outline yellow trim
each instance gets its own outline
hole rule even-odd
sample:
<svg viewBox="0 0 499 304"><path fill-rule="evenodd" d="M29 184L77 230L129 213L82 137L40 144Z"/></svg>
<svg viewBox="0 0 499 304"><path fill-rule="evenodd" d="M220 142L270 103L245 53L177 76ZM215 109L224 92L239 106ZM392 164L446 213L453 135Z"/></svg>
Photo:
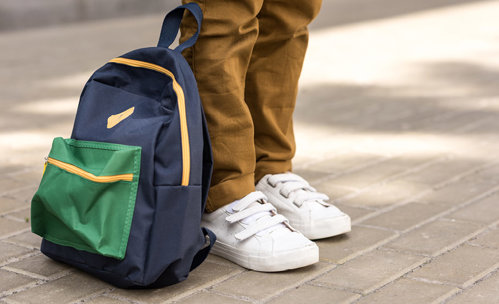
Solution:
<svg viewBox="0 0 499 304"><path fill-rule="evenodd" d="M112 128L125 119L132 115L134 111L134 107L132 107L122 112L108 117L107 126L108 129Z"/></svg>
<svg viewBox="0 0 499 304"><path fill-rule="evenodd" d="M71 164L54 159L49 157L47 163L51 164L60 168L68 172L78 175L83 178L90 180L94 182L103 183L109 183L119 181L133 181L133 173L128 174L124 174L107 176L96 176L93 174Z"/></svg>
<svg viewBox="0 0 499 304"><path fill-rule="evenodd" d="M186 187L189 183L190 173L190 150L186 115L185 100L184 92L179 84L176 80L172 72L158 65L147 62L136 60L118 57L108 61L111 62L136 67L151 69L169 76L172 80L172 85L177 97L180 120L181 134L182 156L183 169L181 185Z"/></svg>

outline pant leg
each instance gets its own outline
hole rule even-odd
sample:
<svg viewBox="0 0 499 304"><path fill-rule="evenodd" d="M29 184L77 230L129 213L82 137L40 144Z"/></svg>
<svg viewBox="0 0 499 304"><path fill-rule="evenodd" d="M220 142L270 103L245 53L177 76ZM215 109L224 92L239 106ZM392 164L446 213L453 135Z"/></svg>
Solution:
<svg viewBox="0 0 499 304"><path fill-rule="evenodd" d="M320 10L321 0L265 0L262 8L258 16L259 26L259 35L253 50L246 78L245 100L250 110L254 125L254 136L256 156L255 183L266 174L282 173L291 170L291 161L295 153L295 145L292 116L294 111L299 79L308 42L308 25L316 16Z"/></svg>
<svg viewBox="0 0 499 304"><path fill-rule="evenodd" d="M191 66L197 81L199 91L204 108L213 149L214 165L212 180L207 202L207 212L212 212L218 208L244 196L254 190L255 151L253 122L247 105L244 100L245 79L254 44L258 35L258 22L257 17L264 0L240 0L234 1L212 0L193 0L201 6L204 16L201 31L198 39L195 45L185 51L184 55ZM194 20L190 15L186 15L182 23L181 32L181 41L185 41L195 32L196 24ZM183 0L184 3L192 0Z"/></svg>

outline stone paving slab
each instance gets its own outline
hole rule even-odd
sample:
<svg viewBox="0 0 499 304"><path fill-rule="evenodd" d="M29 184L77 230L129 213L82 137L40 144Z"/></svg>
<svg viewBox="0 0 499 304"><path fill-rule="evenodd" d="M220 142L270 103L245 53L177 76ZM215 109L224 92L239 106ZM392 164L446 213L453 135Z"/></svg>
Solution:
<svg viewBox="0 0 499 304"><path fill-rule="evenodd" d="M462 304L469 303L478 304L493 303L497 299L497 295L499 291L499 272L496 271L489 276L480 281L474 286L470 288L450 299L447 303L452 304Z"/></svg>
<svg viewBox="0 0 499 304"><path fill-rule="evenodd" d="M119 299L128 299L135 301L149 303L161 303L175 301L216 284L216 283L223 282L232 277L245 271L238 267L226 266L209 262L205 262L198 268L191 273L188 280L175 285L164 288L151 291L147 290L127 290L117 289L109 293L109 296L118 298Z"/></svg>
<svg viewBox="0 0 499 304"><path fill-rule="evenodd" d="M424 303L438 303L455 294L458 290L457 288L450 286L412 280L404 278L401 278L375 293L373 293L361 299L356 303L366 304L397 303L417 304Z"/></svg>
<svg viewBox="0 0 499 304"><path fill-rule="evenodd" d="M329 288L322 286L317 286L304 284L288 292L280 297L276 298L267 303L277 304L298 303L316 303L320 304L339 303L337 304L346 303L350 303L361 297L358 294L348 291Z"/></svg>
<svg viewBox="0 0 499 304"><path fill-rule="evenodd" d="M487 231L478 236L474 239L470 241L471 244L480 246L485 247L499 249L499 232L497 228L493 228L493 229Z"/></svg>
<svg viewBox="0 0 499 304"><path fill-rule="evenodd" d="M487 248L463 245L450 252L445 253L411 273L408 277L415 278L419 278L435 282L435 281L457 286L463 288L467 287L498 268L499 266L499 251Z"/></svg>
<svg viewBox="0 0 499 304"><path fill-rule="evenodd" d="M345 235L317 241L320 251L320 263L294 271L268 274L249 271L219 257L211 256L182 283L157 290L121 290L65 265L50 260L39 252L40 238L30 232L29 205L40 179L44 160L54 136L69 136L80 92L85 81L95 69L114 56L138 47L154 45L163 15L155 15L68 25L64 27L0 33L0 105L0 170L0 303L311 303L497 303L499 260L499 155L494 151L499 151L499 48L498 31L499 1L449 1L445 4L425 0L412 7L406 2L404 10L375 11L376 18L363 18L367 12L351 11L345 24L331 19L329 12L346 6L343 0L327 0L317 22L312 28L308 53L300 82L300 90L295 117L295 129L298 146L294 168L341 208L352 216L353 230ZM374 11L374 5L362 0L354 0L348 4Z"/></svg>
<svg viewBox="0 0 499 304"><path fill-rule="evenodd" d="M468 222L453 220L443 218L424 225L406 233L400 237L395 239L385 246L390 249L430 256L436 256L452 248L453 248L483 231L484 228L480 225Z"/></svg>
<svg viewBox="0 0 499 304"><path fill-rule="evenodd" d="M358 293L367 294L391 282L427 261L429 258L410 254L393 251L383 250L375 250L364 254L335 268L312 282L323 286L338 287L342 289L353 290Z"/></svg>

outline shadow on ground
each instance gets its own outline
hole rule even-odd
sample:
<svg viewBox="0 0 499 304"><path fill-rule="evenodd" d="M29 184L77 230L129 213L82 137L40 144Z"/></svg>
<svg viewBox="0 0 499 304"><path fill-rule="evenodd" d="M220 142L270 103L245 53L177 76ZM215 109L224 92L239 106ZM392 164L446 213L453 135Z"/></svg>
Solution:
<svg viewBox="0 0 499 304"><path fill-rule="evenodd" d="M391 87L375 85L339 84L321 84L304 88L300 94L294 119L299 123L330 128L332 132L381 133L394 133L415 131L435 134L452 132L478 120L490 119L499 121L499 103L497 99L499 92L497 81L499 77L499 70L473 63L456 61L426 62L418 62L414 64L418 70L416 79L425 79L413 85ZM498 129L488 129L472 128L470 133L497 134Z"/></svg>
<svg viewBox="0 0 499 304"><path fill-rule="evenodd" d="M456 5L476 2L491 1L493 0L444 0L422 1L400 0L333 0L323 0L321 12L311 26L311 29L318 29L335 26L339 26L373 20L388 18L406 14L435 9Z"/></svg>

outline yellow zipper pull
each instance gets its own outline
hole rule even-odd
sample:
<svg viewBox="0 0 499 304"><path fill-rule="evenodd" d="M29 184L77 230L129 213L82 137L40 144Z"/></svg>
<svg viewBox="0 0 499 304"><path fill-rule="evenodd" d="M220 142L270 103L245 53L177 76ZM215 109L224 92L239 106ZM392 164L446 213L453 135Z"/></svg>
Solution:
<svg viewBox="0 0 499 304"><path fill-rule="evenodd" d="M42 176L42 178L44 174L47 166L48 161L48 157L44 157L44 161L45 160L43 169Z"/></svg>

